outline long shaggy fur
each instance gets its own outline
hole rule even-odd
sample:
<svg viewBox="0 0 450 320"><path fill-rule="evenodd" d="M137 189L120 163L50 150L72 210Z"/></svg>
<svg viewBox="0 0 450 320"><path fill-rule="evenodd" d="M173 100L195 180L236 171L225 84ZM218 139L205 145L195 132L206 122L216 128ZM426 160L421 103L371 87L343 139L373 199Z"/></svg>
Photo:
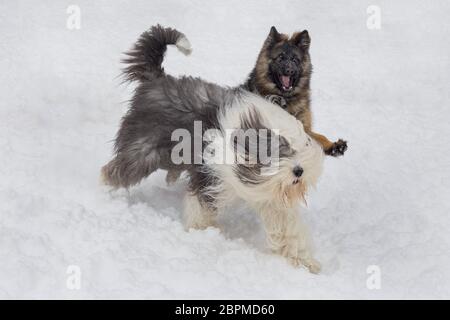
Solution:
<svg viewBox="0 0 450 320"><path fill-rule="evenodd" d="M127 52L127 58L123 59L123 63L127 64L127 66L124 70L124 74L129 81L141 81L150 80L156 77L161 77L164 73L162 66L164 55L167 49L167 45L176 45L180 51L187 55L191 53L191 46L184 34L174 29L168 28L163 28L160 24L152 27L147 31L142 34L131 50Z"/></svg>
<svg viewBox="0 0 450 320"><path fill-rule="evenodd" d="M304 265L312 272L318 272L320 265L312 258L305 231L296 208L303 199L308 189L315 184L321 172L323 153L319 145L305 133L302 123L275 105L260 97L242 89L224 88L197 78L187 77L177 78L164 74L161 64L167 44L178 44L183 50L187 48L187 39L178 31L157 26L142 35L135 46L125 71L129 80L138 80L139 84L131 102L131 107L123 119L115 141L115 154L112 160L102 168L103 182L113 187L129 187L138 183L157 169L164 169L176 177L179 172L187 170L189 180L184 212L186 228L205 228L214 224L214 217L235 200L244 201L259 213L266 229L269 243L274 251L286 257L295 265ZM172 133L178 129L185 129L193 139L205 137L200 151L191 146L191 158L189 163L175 164L171 156L177 141L171 141ZM258 152L269 145L262 144L262 131L271 133L266 138L271 149L275 145L279 157L271 156L271 163L261 163ZM232 159L256 159L256 162L236 161L221 163L213 161L213 157L204 157L206 150L214 150L213 154L230 155ZM241 129L258 129L256 150L248 140L239 140ZM194 121L202 121L201 137L195 137ZM229 131L235 134L230 138Z"/></svg>

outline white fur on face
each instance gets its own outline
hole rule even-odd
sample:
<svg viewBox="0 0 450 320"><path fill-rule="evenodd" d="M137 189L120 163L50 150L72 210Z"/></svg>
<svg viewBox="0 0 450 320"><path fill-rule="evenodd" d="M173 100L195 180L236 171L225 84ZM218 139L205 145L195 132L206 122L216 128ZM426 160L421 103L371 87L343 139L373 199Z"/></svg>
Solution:
<svg viewBox="0 0 450 320"><path fill-rule="evenodd" d="M269 173L270 178L261 183L248 185L242 183L232 165L212 165L212 171L219 175L224 184L221 189L232 189L237 196L247 201L256 203L269 202L277 202L283 206L292 206L305 195L308 188L315 185L322 171L323 157L323 152L321 147L305 133L302 123L279 107L256 95L249 93L238 99L231 106L227 107L219 120L222 132L228 129L240 129L242 116L249 115L254 109L258 112L265 127L276 131L289 142L290 146L295 152L290 158L281 158L278 167ZM293 184L297 179L293 174L293 168L299 166L304 170L298 184ZM234 150L232 145L228 144L227 154L233 154ZM219 140L226 138L222 137L215 138ZM222 141L219 143L215 143L222 145Z"/></svg>

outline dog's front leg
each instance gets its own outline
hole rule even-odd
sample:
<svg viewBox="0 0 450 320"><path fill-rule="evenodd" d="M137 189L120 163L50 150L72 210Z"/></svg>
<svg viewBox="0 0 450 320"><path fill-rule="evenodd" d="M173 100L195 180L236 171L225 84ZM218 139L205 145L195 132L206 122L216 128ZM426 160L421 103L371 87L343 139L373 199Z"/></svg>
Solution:
<svg viewBox="0 0 450 320"><path fill-rule="evenodd" d="M298 120L302 123L307 134L312 138L318 143L320 144L325 154L331 156L336 157L340 156L344 154L348 147L347 142L341 139L335 142L330 141L327 137L321 134L312 131L312 116L309 110L298 111L294 112L295 108L290 110L288 110L291 114L295 115Z"/></svg>
<svg viewBox="0 0 450 320"><path fill-rule="evenodd" d="M277 95L269 95L265 96L265 99L271 102L271 103L279 105L282 109L287 109L287 103L285 99L281 96Z"/></svg>
<svg viewBox="0 0 450 320"><path fill-rule="evenodd" d="M316 141L321 145L326 155L336 157L340 156L344 154L348 147L347 145L347 141L340 139L336 142L332 142L329 140L323 135L310 131L307 133Z"/></svg>
<svg viewBox="0 0 450 320"><path fill-rule="evenodd" d="M278 209L267 207L269 208L263 208L260 212L267 235L268 242L272 250L287 258L291 264L297 267L301 265L305 266L312 273L319 273L321 268L320 263L313 258L310 247L308 231L306 226L301 220L300 215L295 208L287 209Z"/></svg>
<svg viewBox="0 0 450 320"><path fill-rule="evenodd" d="M216 211L209 207L205 204L200 201L197 195L189 193L187 193L184 199L184 210L183 215L184 225L187 230L192 229L205 229L211 226L216 226L215 221L216 215L217 215Z"/></svg>

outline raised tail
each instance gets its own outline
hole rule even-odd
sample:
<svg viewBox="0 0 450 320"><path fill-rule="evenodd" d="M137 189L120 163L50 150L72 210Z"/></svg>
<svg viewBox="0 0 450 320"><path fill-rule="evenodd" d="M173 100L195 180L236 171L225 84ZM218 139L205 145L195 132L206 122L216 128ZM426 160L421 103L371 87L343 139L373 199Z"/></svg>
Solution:
<svg viewBox="0 0 450 320"><path fill-rule="evenodd" d="M127 81L147 81L164 74L164 70L161 66L167 49L167 45L175 45L180 51L186 55L189 55L192 51L190 43L184 34L172 28L165 28L159 25L157 25L152 27L147 31L143 33L130 51L126 52L127 57L121 61L127 65L123 71Z"/></svg>

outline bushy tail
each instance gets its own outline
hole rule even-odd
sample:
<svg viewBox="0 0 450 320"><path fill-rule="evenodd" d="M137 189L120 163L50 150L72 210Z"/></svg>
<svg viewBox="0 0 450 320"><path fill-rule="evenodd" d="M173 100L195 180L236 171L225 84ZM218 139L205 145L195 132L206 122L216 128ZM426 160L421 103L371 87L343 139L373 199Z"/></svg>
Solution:
<svg viewBox="0 0 450 320"><path fill-rule="evenodd" d="M127 64L127 67L123 71L127 81L141 81L150 80L164 74L164 69L161 67L166 50L168 45L175 45L180 51L186 55L189 55L192 51L190 43L183 33L171 28L165 28L159 25L157 25L152 27L147 31L143 33L130 51L126 52L127 58L123 59L123 63Z"/></svg>

